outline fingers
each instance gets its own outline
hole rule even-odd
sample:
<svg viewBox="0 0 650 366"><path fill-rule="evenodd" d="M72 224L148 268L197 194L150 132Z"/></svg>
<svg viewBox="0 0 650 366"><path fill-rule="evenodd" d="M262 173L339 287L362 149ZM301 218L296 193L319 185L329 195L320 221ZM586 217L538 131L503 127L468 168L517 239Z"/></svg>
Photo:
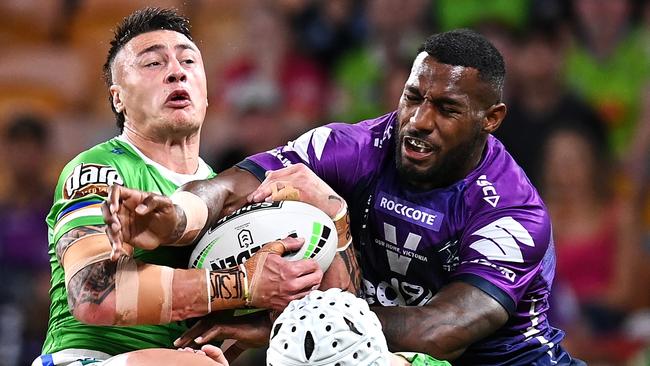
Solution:
<svg viewBox="0 0 650 366"><path fill-rule="evenodd" d="M316 261L312 259L303 259L295 261L291 261L291 270L293 275L297 277L302 276L313 273L317 273L320 272L322 278L322 271L320 267Z"/></svg>
<svg viewBox="0 0 650 366"><path fill-rule="evenodd" d="M120 199L120 185L113 185L109 188L109 192L106 202L105 200L101 207L104 220L107 225L106 232L112 247L111 252L111 260L116 261L123 254L123 247L121 227L117 213L119 209Z"/></svg>
<svg viewBox="0 0 650 366"><path fill-rule="evenodd" d="M323 275L323 273L317 265L316 270L312 272L298 277L292 282L292 287L299 290L293 294L295 298L301 298L308 293L312 290L317 289L320 285ZM303 296L299 295L304 294Z"/></svg>
<svg viewBox="0 0 650 366"><path fill-rule="evenodd" d="M205 332L207 327L205 324L206 320L202 319L189 329L183 333L180 337L176 339L172 344L176 347L185 347L193 344L195 339Z"/></svg>
<svg viewBox="0 0 650 366"><path fill-rule="evenodd" d="M274 189L281 189L285 187L287 182L295 182L297 177L293 176L300 173L307 168L302 164L295 164L288 167L273 171L267 171L265 179L256 190L247 197L248 201L252 203L257 202L261 202L271 198ZM291 197L300 198L294 196L297 191L291 193ZM278 182L280 186L276 185Z"/></svg>
<svg viewBox="0 0 650 366"><path fill-rule="evenodd" d="M201 350L197 350L190 347L186 347L182 348L179 348L179 351L185 352L189 352L199 354L206 355L206 353L205 352Z"/></svg>
<svg viewBox="0 0 650 366"><path fill-rule="evenodd" d="M201 347L201 351L207 356L211 358L213 360L217 362L222 364L224 366L228 366L229 364L222 350L219 348L215 346L211 345L205 345ZM235 358L230 358L233 359Z"/></svg>
<svg viewBox="0 0 650 366"><path fill-rule="evenodd" d="M287 252L293 252L297 251L303 246L305 242L305 238L298 238L289 237L285 238L280 241L283 245L284 247L284 251L281 255Z"/></svg>

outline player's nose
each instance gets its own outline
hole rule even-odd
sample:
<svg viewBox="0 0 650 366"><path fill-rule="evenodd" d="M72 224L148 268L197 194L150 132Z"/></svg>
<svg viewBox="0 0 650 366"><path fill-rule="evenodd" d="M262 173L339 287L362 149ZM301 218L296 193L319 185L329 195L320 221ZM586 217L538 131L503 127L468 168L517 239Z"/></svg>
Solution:
<svg viewBox="0 0 650 366"><path fill-rule="evenodd" d="M429 103L423 103L422 105L418 106L414 114L410 117L409 122L412 128L419 130L428 134L434 130L435 126L435 113L434 108L431 107Z"/></svg>

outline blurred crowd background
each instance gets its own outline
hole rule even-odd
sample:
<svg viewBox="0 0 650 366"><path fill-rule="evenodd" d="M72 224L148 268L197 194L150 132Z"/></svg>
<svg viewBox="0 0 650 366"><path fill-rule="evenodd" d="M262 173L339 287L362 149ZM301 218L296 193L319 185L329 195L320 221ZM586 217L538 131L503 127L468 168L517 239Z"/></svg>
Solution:
<svg viewBox="0 0 650 366"><path fill-rule="evenodd" d="M28 365L39 352L47 326L49 274L45 217L51 203L56 179L63 165L77 153L117 133L101 74L113 28L127 13L144 6L176 7L191 19L195 39L203 53L208 79L210 105L202 134L202 157L219 172L249 154L276 146L308 129L332 121L354 122L394 111L419 44L431 33L461 27L473 28L489 37L504 55L508 73L505 99L509 113L497 134L540 191L552 215L558 260L551 322L567 331L566 348L592 365L650 365L650 45L650 2L635 0L235 0L2 0L0 30L0 162L0 366Z"/></svg>

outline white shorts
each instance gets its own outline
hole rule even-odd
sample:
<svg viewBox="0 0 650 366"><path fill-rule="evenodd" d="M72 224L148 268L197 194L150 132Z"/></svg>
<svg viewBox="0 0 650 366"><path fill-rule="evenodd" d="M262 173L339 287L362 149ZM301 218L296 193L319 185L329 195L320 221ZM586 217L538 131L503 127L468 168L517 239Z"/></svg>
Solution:
<svg viewBox="0 0 650 366"><path fill-rule="evenodd" d="M31 366L83 366L85 365L100 366L112 356L102 352L84 349L67 349L51 354L45 354L40 356L34 360Z"/></svg>

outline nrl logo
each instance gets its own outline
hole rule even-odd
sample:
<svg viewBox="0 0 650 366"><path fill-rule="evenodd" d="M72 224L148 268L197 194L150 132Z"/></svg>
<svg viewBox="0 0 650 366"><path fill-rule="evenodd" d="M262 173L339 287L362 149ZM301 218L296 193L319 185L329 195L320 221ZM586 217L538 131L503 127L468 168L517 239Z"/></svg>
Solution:
<svg viewBox="0 0 650 366"><path fill-rule="evenodd" d="M92 164L84 164L82 163L74 168L71 174L66 180L63 190L63 197L66 199L73 199L85 196L91 194L97 194L103 196L107 196L109 186L113 184L118 184L122 185L123 181L118 172L113 167L104 165Z"/></svg>

